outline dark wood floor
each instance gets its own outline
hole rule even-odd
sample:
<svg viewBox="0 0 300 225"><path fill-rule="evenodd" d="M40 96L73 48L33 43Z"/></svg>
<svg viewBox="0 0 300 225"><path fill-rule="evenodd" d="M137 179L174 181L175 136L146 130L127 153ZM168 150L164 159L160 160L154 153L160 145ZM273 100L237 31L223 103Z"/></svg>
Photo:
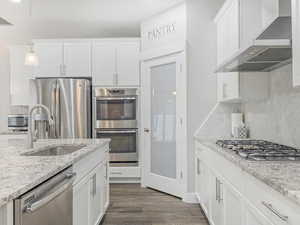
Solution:
<svg viewBox="0 0 300 225"><path fill-rule="evenodd" d="M209 225L201 210L197 204L187 204L176 198L150 189L142 188L138 185L134 184L111 184L111 200L110 206L102 224L105 225Z"/></svg>

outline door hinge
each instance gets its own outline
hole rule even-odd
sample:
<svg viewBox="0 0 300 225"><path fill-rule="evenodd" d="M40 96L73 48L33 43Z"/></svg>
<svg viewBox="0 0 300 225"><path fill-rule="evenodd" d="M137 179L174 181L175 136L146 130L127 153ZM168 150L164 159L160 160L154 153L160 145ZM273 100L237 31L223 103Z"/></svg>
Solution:
<svg viewBox="0 0 300 225"><path fill-rule="evenodd" d="M183 71L183 66L184 65L180 64L180 70L181 74Z"/></svg>
<svg viewBox="0 0 300 225"><path fill-rule="evenodd" d="M181 170L180 174L180 178L183 179L183 172Z"/></svg>

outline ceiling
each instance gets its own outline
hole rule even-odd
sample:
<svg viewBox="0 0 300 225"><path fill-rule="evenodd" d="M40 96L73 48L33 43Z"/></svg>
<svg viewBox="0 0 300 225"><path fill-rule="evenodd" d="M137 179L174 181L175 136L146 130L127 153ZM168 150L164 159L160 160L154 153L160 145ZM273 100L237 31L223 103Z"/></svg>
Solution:
<svg viewBox="0 0 300 225"><path fill-rule="evenodd" d="M19 42L33 38L83 38L106 37L134 37L140 35L140 22L183 1L184 0L24 0L20 3L13 3L9 0L0 0L0 17L4 18L15 26L9 27L0 27L0 39L12 40Z"/></svg>

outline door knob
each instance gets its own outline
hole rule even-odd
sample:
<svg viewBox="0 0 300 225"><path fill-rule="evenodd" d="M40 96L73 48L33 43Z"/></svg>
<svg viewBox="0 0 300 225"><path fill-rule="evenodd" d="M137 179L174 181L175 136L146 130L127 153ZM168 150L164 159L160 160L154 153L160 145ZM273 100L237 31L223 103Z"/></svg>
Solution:
<svg viewBox="0 0 300 225"><path fill-rule="evenodd" d="M146 128L144 128L144 132L146 133L150 133L150 129Z"/></svg>

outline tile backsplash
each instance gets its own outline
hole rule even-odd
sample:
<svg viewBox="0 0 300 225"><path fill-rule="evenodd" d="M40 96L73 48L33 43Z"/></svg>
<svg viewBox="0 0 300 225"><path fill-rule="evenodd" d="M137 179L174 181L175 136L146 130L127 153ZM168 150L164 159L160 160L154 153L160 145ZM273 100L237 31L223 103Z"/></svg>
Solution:
<svg viewBox="0 0 300 225"><path fill-rule="evenodd" d="M242 108L245 115L246 124L250 127L251 138L258 139L264 139L300 148L300 88L293 88L292 79L292 68L291 64L286 66L265 75L270 76L270 86L268 87L270 92L270 97L266 100L259 102L249 102L242 104Z"/></svg>

